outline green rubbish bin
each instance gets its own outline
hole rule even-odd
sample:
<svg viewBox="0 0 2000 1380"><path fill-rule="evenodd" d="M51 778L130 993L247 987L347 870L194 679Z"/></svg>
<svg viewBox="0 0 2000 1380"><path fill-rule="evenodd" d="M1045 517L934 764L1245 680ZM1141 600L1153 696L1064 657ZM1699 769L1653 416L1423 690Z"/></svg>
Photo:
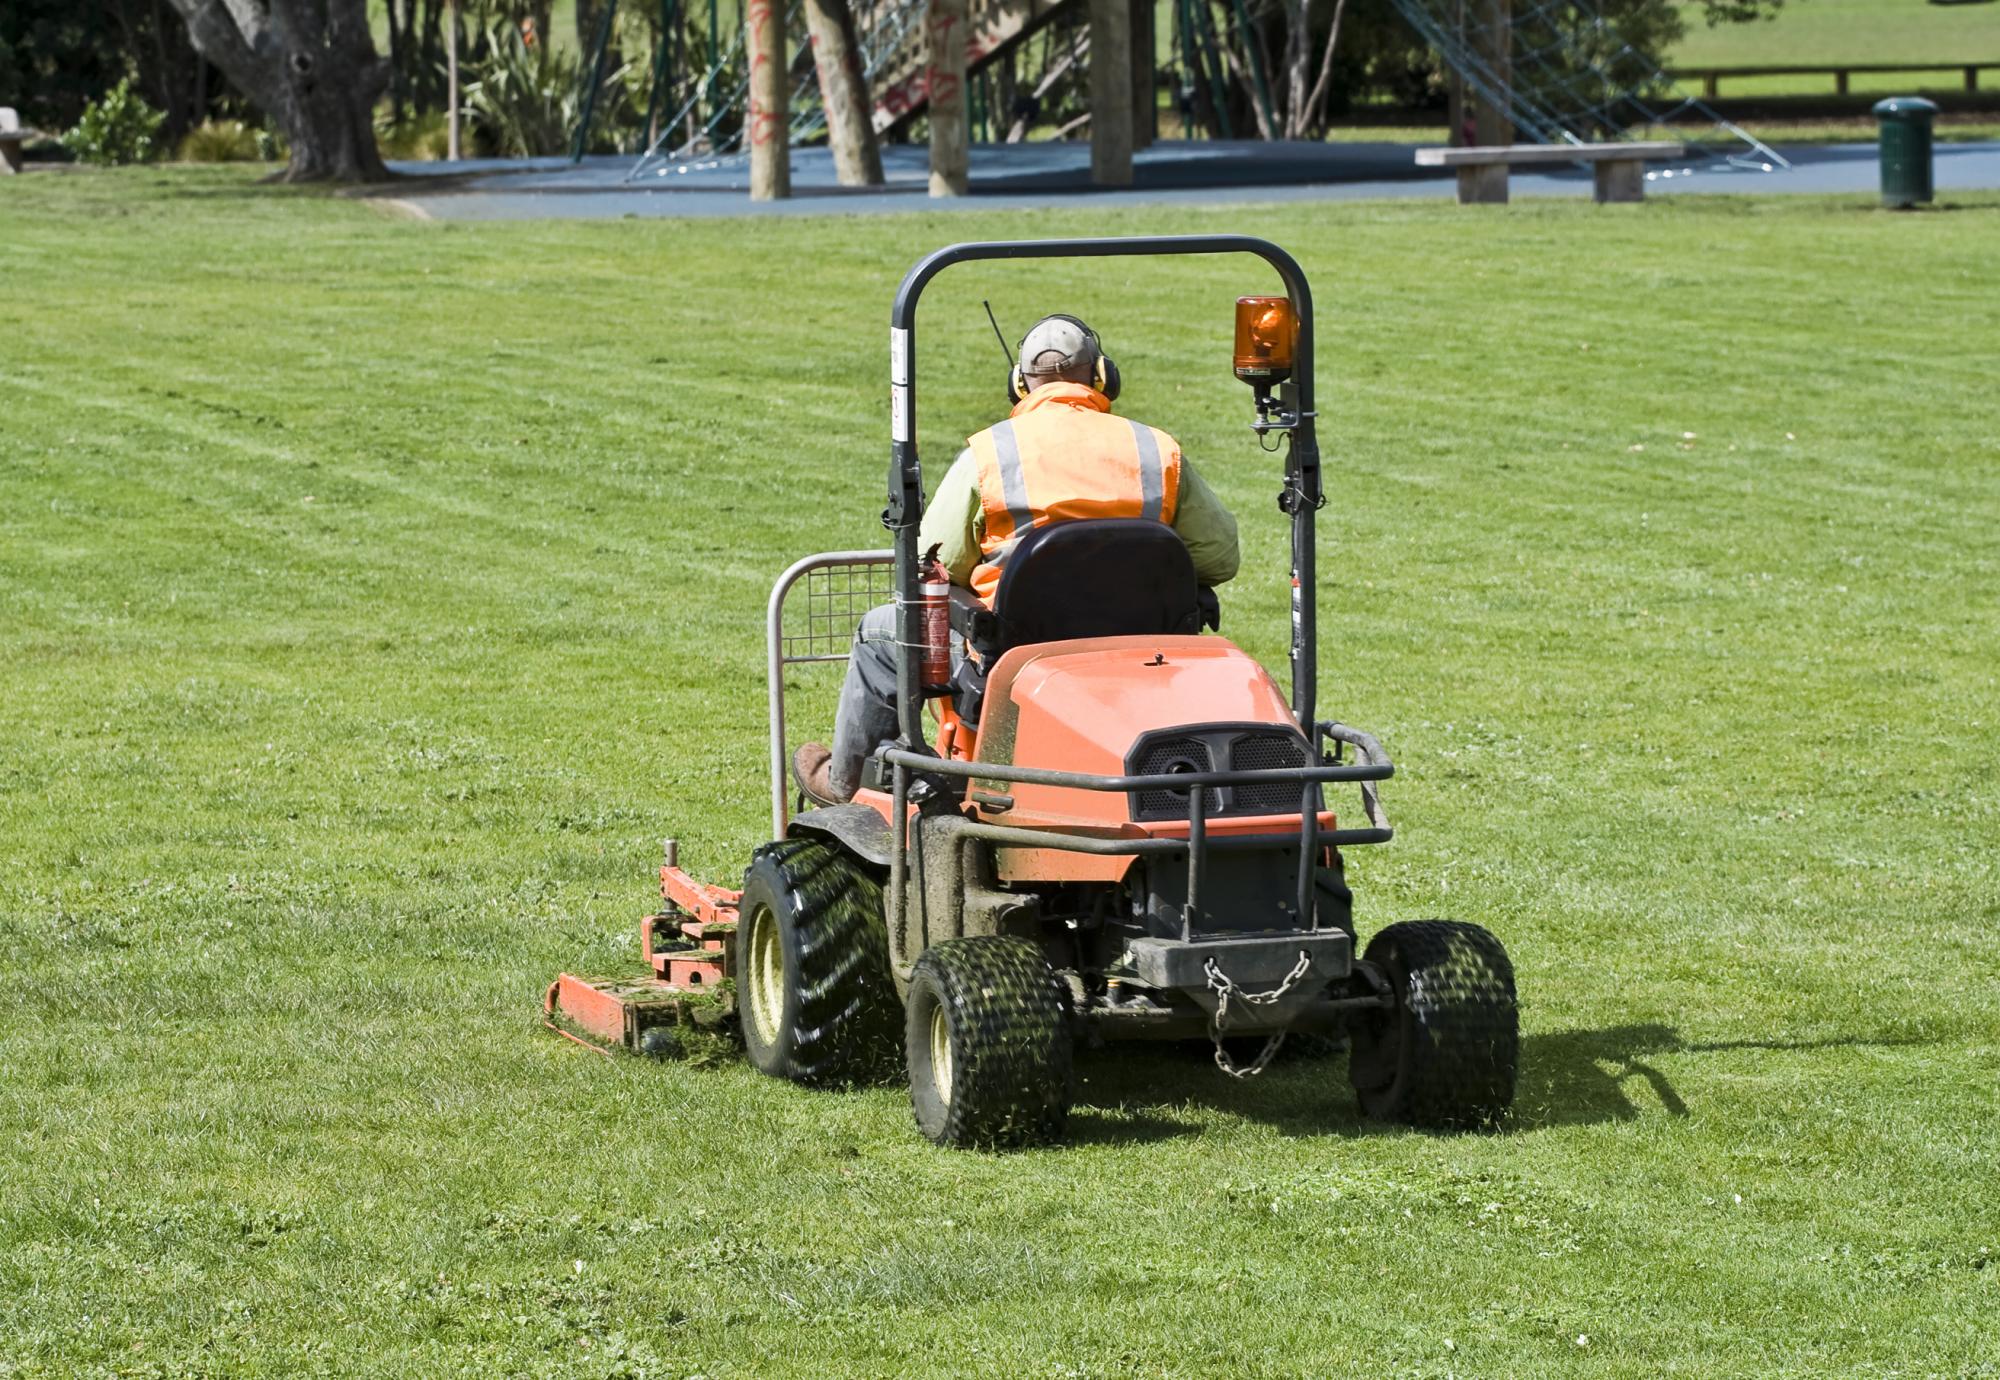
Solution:
<svg viewBox="0 0 2000 1380"><path fill-rule="evenodd" d="M1933 121L1940 107L1923 97L1893 97L1878 102L1872 109L1879 122L1879 151L1882 198L1885 208L1904 208L1933 201Z"/></svg>

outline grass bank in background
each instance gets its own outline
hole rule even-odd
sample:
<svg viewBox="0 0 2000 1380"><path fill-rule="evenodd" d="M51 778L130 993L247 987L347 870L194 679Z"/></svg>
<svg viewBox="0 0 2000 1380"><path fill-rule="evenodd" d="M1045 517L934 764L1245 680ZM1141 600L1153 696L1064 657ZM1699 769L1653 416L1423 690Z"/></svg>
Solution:
<svg viewBox="0 0 2000 1380"><path fill-rule="evenodd" d="M2000 418L1989 354L2000 196L1902 216L1851 200L1672 197L1637 206L1374 204L777 220L463 225L394 223L353 202L251 187L246 173L153 171L18 179L1 201L0 389L0 1373L626 1375L1986 1374L2000 1310L2000 936ZM554 971L628 965L662 834L709 877L736 876L764 826L760 613L773 576L803 551L876 544L887 450L883 328L893 284L918 253L957 237L1252 229L1295 250L1317 293L1330 501L1322 521L1322 710L1378 731L1401 765L1385 794L1398 839L1351 859L1362 928L1439 912L1487 923L1515 954L1524 1002L1524 1084L1507 1134L1435 1139L1358 1121L1336 1056L1231 1085L1198 1054L1086 1059L1073 1147L1004 1156L938 1152L915 1135L901 1089L811 1094L748 1070L600 1060L539 1030L535 1004ZM922 442L938 462L1003 406L981 296L1014 326L1057 308L1091 318L1125 366L1130 410L1176 432L1244 522L1245 575L1224 593L1228 633L1280 666L1288 623L1276 460L1257 451L1229 364L1231 299L1271 281L1246 263L1020 265L946 275L924 305Z"/></svg>
<svg viewBox="0 0 2000 1380"><path fill-rule="evenodd" d="M1747 131L1774 147L1873 142L1878 138L1878 122L1871 116L1833 119L1756 119L1737 122ZM1448 131L1443 125L1344 126L1328 131L1329 142L1393 142L1442 145L1448 141ZM1946 114L1933 125L1936 143L1983 142L2000 139L2000 118ZM1633 131L1633 137L1683 140L1690 143L1738 143L1737 137L1721 126L1704 122Z"/></svg>
<svg viewBox="0 0 2000 1380"><path fill-rule="evenodd" d="M1926 3L1909 0L1787 0L1770 18L1746 24L1705 24L1699 5L1683 5L1686 34L1668 57L1667 66L1833 65L1843 63L2000 61L2000 6L1990 3ZM1830 79L1821 79L1814 91L1831 90ZM1766 87L1739 94L1765 93Z"/></svg>

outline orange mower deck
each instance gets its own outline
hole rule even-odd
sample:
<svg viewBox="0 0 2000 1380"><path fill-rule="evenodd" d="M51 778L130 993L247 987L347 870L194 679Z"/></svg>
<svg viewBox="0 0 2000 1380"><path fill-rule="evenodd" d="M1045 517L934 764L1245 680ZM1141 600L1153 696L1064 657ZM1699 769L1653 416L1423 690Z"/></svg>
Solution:
<svg viewBox="0 0 2000 1380"><path fill-rule="evenodd" d="M547 989L544 1001L545 1025L560 1035L591 1047L613 1046L648 1053L647 1033L662 1028L718 1025L733 1013L727 985L733 974L729 938L735 931L739 892L702 883L678 868L674 843L670 839L659 875L665 908L640 920L641 956L651 970L650 977L583 977L564 972Z"/></svg>

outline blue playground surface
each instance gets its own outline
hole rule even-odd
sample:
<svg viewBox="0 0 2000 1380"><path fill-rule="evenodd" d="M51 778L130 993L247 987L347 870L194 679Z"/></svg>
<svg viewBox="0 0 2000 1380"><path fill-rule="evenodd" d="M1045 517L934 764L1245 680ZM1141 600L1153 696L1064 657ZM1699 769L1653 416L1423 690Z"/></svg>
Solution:
<svg viewBox="0 0 2000 1380"><path fill-rule="evenodd" d="M926 194L928 153L923 145L888 145L882 150L887 186L871 189L839 188L826 148L797 149L791 155L793 196L786 201L753 203L747 197L748 163L741 155L652 166L635 178L630 156L597 156L575 164L564 158L393 163L410 180L384 199L410 214L441 220L847 214L1077 205L1301 201L1453 196L1456 181L1450 172L1414 166L1414 144L1161 141L1135 155L1135 186L1110 192L1090 186L1088 142L1052 142L975 146L971 161L971 195L934 200ZM1764 171L1731 167L1717 157L1651 166L1648 193L1873 193L1880 187L1876 145L1872 143L1780 148L1790 167ZM1940 197L1955 191L2000 189L2000 142L1938 145L1934 177ZM1581 165L1514 172L1510 192L1516 198L1591 195L1592 173Z"/></svg>

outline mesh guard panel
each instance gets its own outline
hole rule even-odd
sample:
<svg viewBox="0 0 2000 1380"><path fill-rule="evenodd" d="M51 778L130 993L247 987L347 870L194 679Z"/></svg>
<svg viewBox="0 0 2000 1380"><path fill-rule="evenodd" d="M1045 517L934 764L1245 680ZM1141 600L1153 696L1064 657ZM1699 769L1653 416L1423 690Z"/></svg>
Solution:
<svg viewBox="0 0 2000 1380"><path fill-rule="evenodd" d="M1132 775L1148 775L1182 771L1214 769L1208 746L1200 740L1188 736L1162 739L1150 744L1133 765ZM1141 819L1165 819L1188 818L1191 792L1165 789L1137 792L1136 814ZM1207 791L1204 803L1205 811L1212 816L1221 810L1221 791L1213 788Z"/></svg>
<svg viewBox="0 0 2000 1380"><path fill-rule="evenodd" d="M1236 740L1230 750L1229 770L1242 771L1305 767L1308 761L1306 746L1299 738L1288 733L1246 735ZM1297 813L1301 796L1299 787L1278 783L1232 788L1231 814L1280 814Z"/></svg>

